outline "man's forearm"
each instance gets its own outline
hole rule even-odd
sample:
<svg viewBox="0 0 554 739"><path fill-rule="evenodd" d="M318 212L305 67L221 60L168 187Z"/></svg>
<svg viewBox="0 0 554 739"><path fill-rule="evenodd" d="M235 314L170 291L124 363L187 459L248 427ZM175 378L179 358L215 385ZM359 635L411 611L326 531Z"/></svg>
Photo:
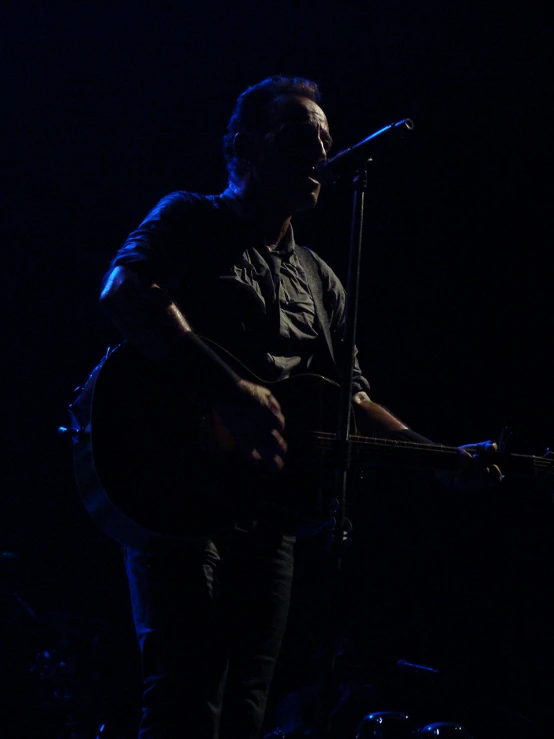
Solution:
<svg viewBox="0 0 554 739"><path fill-rule="evenodd" d="M174 351L175 347L192 328L176 305L166 293L156 285L143 282L132 270L124 267L116 267L109 276L100 296L100 305L125 338L135 344L143 354L153 361L160 362L170 357Z"/></svg>
<svg viewBox="0 0 554 739"><path fill-rule="evenodd" d="M178 374L182 371L202 393L214 397L233 388L240 379L222 359L195 334L185 317L167 293L156 285L143 282L132 270L117 267L110 275L104 287L100 300L102 307L126 339L135 344L142 353L155 363L173 368Z"/></svg>
<svg viewBox="0 0 554 739"><path fill-rule="evenodd" d="M380 437L394 437L396 432L408 428L406 424L397 418L384 407L370 400L369 396L364 392L358 392L353 397L353 402L363 413L370 434Z"/></svg>
<svg viewBox="0 0 554 739"><path fill-rule="evenodd" d="M429 444L435 443L426 437L410 429L406 424L391 413L383 406L372 401L366 393L362 391L353 395L353 403L363 412L366 429L369 434L381 438L387 438Z"/></svg>

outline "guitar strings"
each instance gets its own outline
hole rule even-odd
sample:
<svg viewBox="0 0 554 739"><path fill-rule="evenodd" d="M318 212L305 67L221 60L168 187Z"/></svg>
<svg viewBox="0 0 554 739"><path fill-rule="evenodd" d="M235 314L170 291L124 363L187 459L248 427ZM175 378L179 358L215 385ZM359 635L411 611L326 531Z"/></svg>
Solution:
<svg viewBox="0 0 554 739"><path fill-rule="evenodd" d="M450 446L434 444L426 444L415 442L408 442L399 440L385 439L352 435L349 439L357 446L372 448L402 449L422 452L446 456L457 456L459 453L459 448ZM531 462L538 468L537 471L545 471L549 468L554 468L554 459L546 457L537 457L528 455L516 454L510 454L509 457L517 461L527 461ZM331 448L336 441L336 434L329 432L306 432L313 438L320 442L323 442L325 449Z"/></svg>
<svg viewBox="0 0 554 739"><path fill-rule="evenodd" d="M383 439L375 437L368 437L353 435L349 438L358 446L409 450L440 454L444 456L458 456L459 448L446 445L432 444L426 444L415 442L408 442L399 440ZM536 457L518 454L510 454L509 457L514 459L531 461L542 472L554 467L554 458L542 457ZM206 337L200 337L232 359L262 384L270 385L279 384L275 382L267 382L253 373L249 368L230 352L220 345ZM324 442L328 442L326 449L336 441L336 434L329 432L308 432L312 437ZM331 385L339 387L337 383L321 375L309 375L325 381Z"/></svg>

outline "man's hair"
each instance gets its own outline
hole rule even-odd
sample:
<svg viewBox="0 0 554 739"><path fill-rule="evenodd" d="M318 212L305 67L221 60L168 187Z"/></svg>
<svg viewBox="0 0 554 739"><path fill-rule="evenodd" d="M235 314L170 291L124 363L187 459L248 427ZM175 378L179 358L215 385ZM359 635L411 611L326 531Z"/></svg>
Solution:
<svg viewBox="0 0 554 739"><path fill-rule="evenodd" d="M290 96L299 96L308 98L314 102L319 103L321 96L318 84L305 78L279 75L275 75L266 79L255 85L248 88L238 97L223 140L223 146L229 177L232 179L245 173L245 164L237 159L234 150L234 141L236 134L240 132L255 136L267 133L271 127L271 118L279 98Z"/></svg>

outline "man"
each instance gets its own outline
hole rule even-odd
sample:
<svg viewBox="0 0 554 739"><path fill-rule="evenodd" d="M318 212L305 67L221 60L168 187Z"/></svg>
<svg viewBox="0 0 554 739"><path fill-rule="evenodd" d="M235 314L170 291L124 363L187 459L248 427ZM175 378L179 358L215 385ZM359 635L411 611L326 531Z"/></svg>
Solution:
<svg viewBox="0 0 554 739"><path fill-rule="evenodd" d="M327 157L332 141L316 83L300 78L272 77L246 90L238 99L224 141L230 184L222 195L207 196L178 192L165 197L130 236L115 257L102 289L101 304L124 335L155 363L175 368L214 409L246 457L279 475L286 462L286 422L277 397L265 386L242 378L198 336L207 336L223 345L265 380L278 380L303 371L333 367L325 335L330 335L337 354L344 321L344 290L334 273L323 261L295 244L291 223L293 214L316 207L321 188L312 168ZM272 675L285 628L292 577L294 532L284 515L260 510L238 522L235 528L200 544L159 554L125 549L135 624L142 657L144 688L140 739L192 736L198 739L253 739L259 736ZM370 434L383 437L422 439L386 409L369 399L367 382L356 363L353 400L366 416ZM321 315L314 283L315 272L321 283L325 316Z"/></svg>

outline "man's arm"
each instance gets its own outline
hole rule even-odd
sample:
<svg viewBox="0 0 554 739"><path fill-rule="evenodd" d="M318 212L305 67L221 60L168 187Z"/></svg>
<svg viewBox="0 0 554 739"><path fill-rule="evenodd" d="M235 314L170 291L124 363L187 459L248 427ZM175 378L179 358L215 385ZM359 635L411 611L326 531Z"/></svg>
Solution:
<svg viewBox="0 0 554 739"><path fill-rule="evenodd" d="M466 445L459 447L459 467L457 471L439 471L435 473L438 480L448 487L457 489L466 490L480 489L488 486L497 484L504 478L500 469L497 465L483 463L480 452L485 451L489 452L497 450L497 446L494 442L488 441L476 444ZM364 391L356 393L353 397L353 403L364 412L365 420L368 426L368 434L380 438L388 438L432 444L433 442L413 431L405 424L393 415L384 407L372 401Z"/></svg>
<svg viewBox="0 0 554 739"><path fill-rule="evenodd" d="M213 404L223 422L245 453L254 460L262 460L275 470L282 467L286 444L281 434L284 427L284 419L279 405L269 389L242 379L192 331L190 324L168 294L157 285L141 277L138 273L126 266L116 266L106 279L100 298L100 304L124 337L137 346L140 351L153 362L173 366L193 383L201 394Z"/></svg>
<svg viewBox="0 0 554 739"><path fill-rule="evenodd" d="M407 430L408 426L392 414L384 407L372 401L365 391L359 391L353 397L353 402L359 409L363 411L368 430L369 435L381 438L399 438L395 434L395 432Z"/></svg>
<svg viewBox="0 0 554 739"><path fill-rule="evenodd" d="M156 363L169 359L178 343L183 340L192 329L176 305L165 292L155 284L143 279L138 273L126 266L117 266L107 275L100 297L100 305L125 338L135 344L143 354Z"/></svg>

